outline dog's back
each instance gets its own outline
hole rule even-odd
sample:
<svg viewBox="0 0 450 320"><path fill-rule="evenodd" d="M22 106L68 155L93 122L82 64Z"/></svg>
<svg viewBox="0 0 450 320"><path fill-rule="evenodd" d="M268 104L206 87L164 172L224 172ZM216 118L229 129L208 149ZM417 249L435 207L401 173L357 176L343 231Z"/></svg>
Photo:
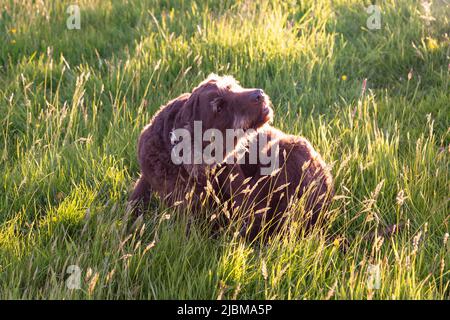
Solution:
<svg viewBox="0 0 450 320"><path fill-rule="evenodd" d="M293 198L302 199L304 196L304 212L307 216L302 218L307 229L316 223L321 212L328 207L333 194L333 184L331 175L323 159L314 149L307 139L303 137L286 134L279 130L269 126L266 126L259 131L259 135L250 141L249 149L253 148L251 144L257 143L261 150L261 144L265 146L262 150L262 156L270 157L271 145L278 144L278 171L273 171L269 178L265 178L260 169L266 166L261 163L261 153L256 164L249 163L249 158L247 153L245 163L241 165L242 170L247 177L253 177L253 181L261 180L255 192L259 193L258 198L264 202L264 206L271 207L266 214L266 221L272 220L271 225L268 229L269 236L283 221L282 215L288 208ZM250 237L254 237L260 231L262 222L261 217L254 217L254 227Z"/></svg>

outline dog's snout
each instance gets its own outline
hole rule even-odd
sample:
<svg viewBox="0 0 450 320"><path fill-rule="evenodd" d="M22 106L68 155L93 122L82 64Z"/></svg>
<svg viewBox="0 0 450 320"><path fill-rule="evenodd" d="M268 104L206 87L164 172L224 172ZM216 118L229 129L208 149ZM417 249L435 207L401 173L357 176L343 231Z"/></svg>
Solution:
<svg viewBox="0 0 450 320"><path fill-rule="evenodd" d="M259 102L263 101L264 97L264 91L261 89L255 89L251 94L251 98L253 102Z"/></svg>

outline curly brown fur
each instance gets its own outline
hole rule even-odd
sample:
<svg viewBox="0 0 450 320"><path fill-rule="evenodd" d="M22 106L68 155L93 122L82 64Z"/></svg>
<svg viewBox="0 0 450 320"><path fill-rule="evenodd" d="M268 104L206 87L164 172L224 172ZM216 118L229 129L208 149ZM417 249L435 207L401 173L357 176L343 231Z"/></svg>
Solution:
<svg viewBox="0 0 450 320"><path fill-rule="evenodd" d="M249 148L253 144L266 142L266 153L270 151L270 145L278 143L279 149L278 157L280 169L268 177L264 178L260 171L263 166L259 157L257 164L249 164L248 160L240 166L244 174L248 177L252 177L251 185L257 184L253 196L257 204L252 213L246 217L246 225L242 232L250 239L254 239L263 228L266 230L265 235L269 236L279 229L287 218L285 214L288 210L290 205L297 202L292 199L300 199L304 198L303 225L308 229L317 223L320 214L329 206L333 193L333 186L332 177L325 163L321 157L314 149L308 140L300 136L288 135L268 125L266 125L259 130L259 134L249 141Z"/></svg>
<svg viewBox="0 0 450 320"><path fill-rule="evenodd" d="M207 185L207 175L212 166L204 163L198 164L174 164L171 158L173 143L171 139L171 133L176 129L183 128L193 133L194 121L201 121L203 133L208 129L218 129L225 135L226 129L243 129L258 128L271 119L272 113L267 96L259 89L246 89L241 87L236 80L229 76L221 77L213 74L201 83L190 93L185 93L160 108L151 121L143 130L139 138L138 147L138 157L141 174L129 199L138 215L142 212L142 208L146 207L152 192L156 193L170 205L178 201L185 201L185 195L193 189L194 206L200 202L199 197ZM220 177L212 180L218 182L213 185L226 197L231 198L236 190L242 187L244 176L239 166L233 165L225 165ZM243 196L236 194L237 206ZM236 176L234 180L230 179L230 175ZM206 147L205 143L202 148Z"/></svg>

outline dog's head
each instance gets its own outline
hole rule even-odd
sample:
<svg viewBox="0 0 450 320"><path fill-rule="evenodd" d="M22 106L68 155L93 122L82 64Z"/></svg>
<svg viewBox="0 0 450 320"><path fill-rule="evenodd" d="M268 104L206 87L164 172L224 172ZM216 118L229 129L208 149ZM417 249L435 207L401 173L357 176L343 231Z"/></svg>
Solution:
<svg viewBox="0 0 450 320"><path fill-rule="evenodd" d="M227 129L242 130L257 129L272 119L273 113L268 96L260 89L248 89L242 88L234 78L229 76L223 77L211 74L207 79L203 81L195 88L181 107L176 120L174 128L182 128L187 130L190 134L193 153L191 153L192 158L184 163L186 170L192 174L199 183L205 184L205 174L207 166L204 164L205 159L202 153L209 142L202 139L201 145L196 145L195 142L197 133L202 135L207 131L219 130L223 135L223 137L227 136ZM230 154L233 150L227 150L228 143L222 140L221 146L223 153L225 157ZM219 163L224 159L216 156L209 158L214 163ZM196 131L196 126L200 123L201 127L201 132ZM234 145L240 139L232 137ZM198 162L194 159L200 159Z"/></svg>
<svg viewBox="0 0 450 320"><path fill-rule="evenodd" d="M256 129L260 127L271 120L273 116L273 111L271 107L269 98L262 89L257 89L253 88L249 89L241 87L237 81L231 76L219 76L212 73L207 79L202 82L193 90L191 95L183 107L186 121L201 121L203 130L212 129L217 129L223 132L227 129Z"/></svg>

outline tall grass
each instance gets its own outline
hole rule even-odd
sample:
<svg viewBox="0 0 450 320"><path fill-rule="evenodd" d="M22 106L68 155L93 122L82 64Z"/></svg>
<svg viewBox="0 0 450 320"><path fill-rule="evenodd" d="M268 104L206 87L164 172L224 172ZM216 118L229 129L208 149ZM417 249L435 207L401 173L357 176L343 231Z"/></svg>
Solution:
<svg viewBox="0 0 450 320"><path fill-rule="evenodd" d="M66 30L68 1L24 1L8 0L0 8L0 298L216 299L450 299L449 190L449 105L449 4L435 0L429 13L419 1L379 1L382 29L367 30L365 6L359 1L155 1L79 1L81 12L81 30ZM262 87L271 97L275 110L275 126L287 132L306 136L332 166L337 193L331 209L334 217L324 228L299 237L284 234L264 245L246 243L229 231L212 238L206 223L215 212L194 213L166 207L155 198L141 226L128 233L124 219L127 195L138 174L135 144L140 131L160 105L188 90L211 72L234 75L246 87ZM68 265L76 265L81 269L80 290L66 288ZM371 290L369 266L379 266L381 288ZM394 236L371 236L395 223L403 227ZM203 222L189 218L195 214L205 217ZM349 243L346 252L341 251L341 243ZM362 90L364 78L368 80L366 90Z"/></svg>

